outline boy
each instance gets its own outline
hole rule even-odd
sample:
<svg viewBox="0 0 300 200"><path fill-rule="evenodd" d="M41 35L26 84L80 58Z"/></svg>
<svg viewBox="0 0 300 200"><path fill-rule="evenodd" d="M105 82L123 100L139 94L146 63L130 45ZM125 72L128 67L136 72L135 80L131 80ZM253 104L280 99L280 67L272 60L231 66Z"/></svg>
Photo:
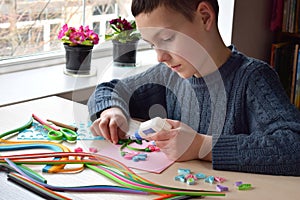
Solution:
<svg viewBox="0 0 300 200"><path fill-rule="evenodd" d="M146 139L155 141L157 146L171 159L178 161L197 159L212 161L213 169L280 175L300 175L300 112L291 104L280 83L277 75L266 63L246 56L236 50L234 46L226 47L222 40L217 26L218 14L218 4L216 0L132 0L132 12L136 20L137 26L144 40L148 41L156 50L159 64L140 74L120 80L116 80L98 85L88 103L91 119L95 120L91 128L94 134L101 135L115 144L122 137L128 128L127 118L133 117L146 120L158 116L166 118L173 128L169 131L161 131Z"/></svg>

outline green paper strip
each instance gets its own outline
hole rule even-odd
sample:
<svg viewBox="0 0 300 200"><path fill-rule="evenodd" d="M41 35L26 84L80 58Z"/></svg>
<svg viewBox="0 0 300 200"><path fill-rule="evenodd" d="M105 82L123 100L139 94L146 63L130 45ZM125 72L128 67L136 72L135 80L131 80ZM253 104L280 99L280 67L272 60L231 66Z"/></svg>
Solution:
<svg viewBox="0 0 300 200"><path fill-rule="evenodd" d="M22 171L35 180L36 180L40 182L47 183L47 180L39 174L33 170L23 165L18 165L19 169L20 167Z"/></svg>
<svg viewBox="0 0 300 200"><path fill-rule="evenodd" d="M8 135L21 131L30 127L31 127L33 120L32 116L29 121L24 125L18 128L8 131L4 133L0 134L0 139Z"/></svg>
<svg viewBox="0 0 300 200"><path fill-rule="evenodd" d="M97 172L124 186L132 189L139 190L152 193L161 194L173 194L180 195L199 196L225 196L225 194L223 193L214 192L204 191L200 191L182 190L177 190L177 188L174 190L170 189L164 190L164 187L160 187L159 185L152 185L153 189L140 186L137 186L121 180L105 171L100 169L97 167L89 165L85 165L89 168ZM136 182L139 184L146 184L143 182ZM132 181L134 180L129 180Z"/></svg>

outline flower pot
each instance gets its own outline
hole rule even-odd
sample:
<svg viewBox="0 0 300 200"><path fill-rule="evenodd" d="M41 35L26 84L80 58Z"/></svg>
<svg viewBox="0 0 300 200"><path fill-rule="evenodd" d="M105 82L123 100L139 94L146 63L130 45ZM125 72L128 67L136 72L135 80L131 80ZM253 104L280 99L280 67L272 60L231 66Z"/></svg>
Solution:
<svg viewBox="0 0 300 200"><path fill-rule="evenodd" d="M138 40L122 43L116 40L112 40L113 46L113 60L115 65L120 66L135 66L136 64L136 54L138 42Z"/></svg>
<svg viewBox="0 0 300 200"><path fill-rule="evenodd" d="M91 71L91 64L92 52L93 46L70 46L64 43L64 47L66 52L66 66L65 71L67 74L76 75L90 75Z"/></svg>

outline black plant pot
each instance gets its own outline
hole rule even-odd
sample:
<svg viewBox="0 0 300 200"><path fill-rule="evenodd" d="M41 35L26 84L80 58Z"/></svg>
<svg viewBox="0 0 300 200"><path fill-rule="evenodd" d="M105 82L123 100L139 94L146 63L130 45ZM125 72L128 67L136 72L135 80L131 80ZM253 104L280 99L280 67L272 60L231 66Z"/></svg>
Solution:
<svg viewBox="0 0 300 200"><path fill-rule="evenodd" d="M78 75L86 75L90 74L91 68L91 64L92 52L93 46L70 46L66 44L64 44L65 49L66 53L66 67L65 71L68 73Z"/></svg>
<svg viewBox="0 0 300 200"><path fill-rule="evenodd" d="M122 43L116 40L112 40L113 44L113 60L115 65L120 66L135 66L136 64L136 54L137 50L138 40Z"/></svg>

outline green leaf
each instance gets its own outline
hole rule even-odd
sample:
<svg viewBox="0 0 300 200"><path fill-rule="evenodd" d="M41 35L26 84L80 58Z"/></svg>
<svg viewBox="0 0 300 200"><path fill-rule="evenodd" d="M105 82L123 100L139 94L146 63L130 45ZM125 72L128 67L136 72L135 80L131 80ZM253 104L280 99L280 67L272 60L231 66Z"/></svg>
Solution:
<svg viewBox="0 0 300 200"><path fill-rule="evenodd" d="M82 42L81 45L90 46L92 46L93 45L91 41L90 40L86 40Z"/></svg>
<svg viewBox="0 0 300 200"><path fill-rule="evenodd" d="M105 36L105 40L111 40L112 39L114 35L112 34L108 34L106 35Z"/></svg>

